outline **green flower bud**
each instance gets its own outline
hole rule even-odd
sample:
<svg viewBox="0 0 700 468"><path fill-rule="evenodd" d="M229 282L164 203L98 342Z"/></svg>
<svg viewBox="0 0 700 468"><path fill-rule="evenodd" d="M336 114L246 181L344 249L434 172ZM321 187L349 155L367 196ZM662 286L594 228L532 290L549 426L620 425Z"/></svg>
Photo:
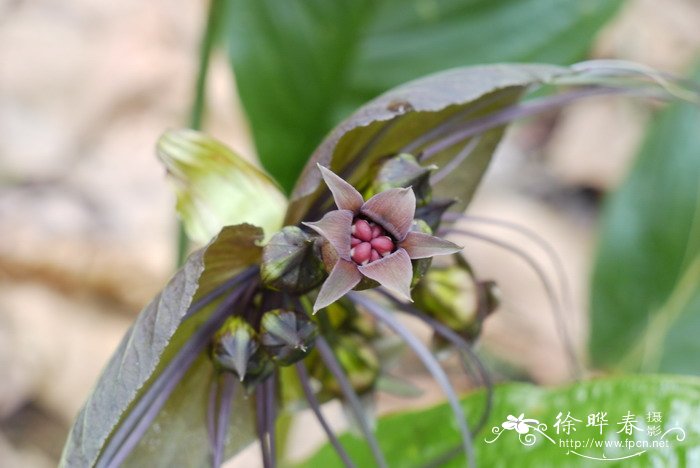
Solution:
<svg viewBox="0 0 700 468"><path fill-rule="evenodd" d="M403 153L382 161L374 180L370 188L371 195L385 191L392 188L412 187L416 197L416 205L420 207L430 202L432 198L432 192L430 184L430 175L438 167L433 165L425 167L421 166L415 157L411 154Z"/></svg>
<svg viewBox="0 0 700 468"><path fill-rule="evenodd" d="M229 318L214 336L212 355L215 364L222 370L230 372L237 376L241 382L248 387L252 386L268 377L275 367L260 345L256 332L242 317L235 316Z"/></svg>
<svg viewBox="0 0 700 468"><path fill-rule="evenodd" d="M464 332L470 336L476 336L480 330L481 322L479 315L480 305L480 297L479 286L472 274L468 269L460 265L455 265L445 268L432 268L414 290L413 296L417 307L436 318L451 328L460 332Z"/></svg>
<svg viewBox="0 0 700 468"><path fill-rule="evenodd" d="M307 292L320 284L327 275L321 258L320 247L312 237L296 226L287 226L273 236L263 250L263 259L261 267L261 277L265 285L269 288L286 292L301 294Z"/></svg>
<svg viewBox="0 0 700 468"><path fill-rule="evenodd" d="M290 365L302 359L312 350L317 333L317 325L305 315L294 311L278 309L264 313L261 322L260 340L269 355L280 365Z"/></svg>
<svg viewBox="0 0 700 468"><path fill-rule="evenodd" d="M340 334L356 334L368 340L379 337L379 331L375 320L368 314L359 312L351 301L342 299L327 307L328 312L326 315L329 325Z"/></svg>
<svg viewBox="0 0 700 468"><path fill-rule="evenodd" d="M373 339L379 337L379 330L375 321L369 314L355 312L346 323L347 329L356 334L366 339Z"/></svg>
<svg viewBox="0 0 700 468"><path fill-rule="evenodd" d="M379 376L380 370L380 362L375 350L368 342L358 335L343 335L331 344L338 360L353 387L357 393L365 393L373 388ZM321 382L322 389L336 396L342 396L341 388L331 373L322 365L316 365L311 371L315 378Z"/></svg>

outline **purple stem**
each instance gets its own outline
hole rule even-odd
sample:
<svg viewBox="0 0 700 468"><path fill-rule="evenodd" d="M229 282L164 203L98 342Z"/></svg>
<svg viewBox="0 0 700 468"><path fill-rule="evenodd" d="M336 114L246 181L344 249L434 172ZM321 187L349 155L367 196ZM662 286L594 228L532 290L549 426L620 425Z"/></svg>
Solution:
<svg viewBox="0 0 700 468"><path fill-rule="evenodd" d="M189 307L187 311L183 317L183 321L210 304L220 296L230 289L242 282L251 278L259 271L258 267L249 267L247 269L216 287L204 295Z"/></svg>
<svg viewBox="0 0 700 468"><path fill-rule="evenodd" d="M431 185L435 185L456 170L462 163L476 148L481 140L480 136L471 139L466 143L462 150L434 175L430 179Z"/></svg>
<svg viewBox="0 0 700 468"><path fill-rule="evenodd" d="M212 465L214 465L214 459L216 456L216 412L219 395L219 375L215 373L211 381L207 409L207 429L212 459Z"/></svg>
<svg viewBox="0 0 700 468"><path fill-rule="evenodd" d="M427 159L444 150L469 138L517 119L560 107L582 98L599 95L624 93L625 90L605 88L586 88L534 100L509 106L500 111L478 118L463 125L460 129L449 134L443 138L435 142L423 152L423 159Z"/></svg>
<svg viewBox="0 0 700 468"><path fill-rule="evenodd" d="M351 159L349 164L344 168L342 170L340 175L345 179L349 179L352 173L360 164L364 163L364 160L369 154L384 137L396 124L400 120L400 116L386 122L381 129L377 131L356 155Z"/></svg>
<svg viewBox="0 0 700 468"><path fill-rule="evenodd" d="M241 287L237 289L224 300L201 327L197 330L191 336L144 394L114 433L96 464L98 468L119 466L131 452L145 432L176 385L209 342L213 333L220 327L245 289Z"/></svg>
<svg viewBox="0 0 700 468"><path fill-rule="evenodd" d="M189 368L196 357L196 354L191 360L185 361L174 375L166 383L146 410L142 417L137 423L124 442L106 466L110 468L121 466L129 455L139 442L159 412L166 402L172 392Z"/></svg>
<svg viewBox="0 0 700 468"><path fill-rule="evenodd" d="M472 348L469 342L452 329L438 320L424 313L414 306L410 304L401 302L385 291L379 290L377 291L388 299L403 311L419 319L425 323L441 336L451 342L463 355L463 361L469 360L475 364L477 368L481 383L485 387L487 399L485 410L477 425L474 430L475 434L482 428L489 416L493 401L493 385L487 371ZM473 374L468 369L464 369L470 374ZM467 367L466 362L462 362Z"/></svg>
<svg viewBox="0 0 700 468"><path fill-rule="evenodd" d="M474 104L452 115L401 149L398 153L412 153L422 146L434 139L448 133L464 124L465 119L476 112L504 98L503 94L497 94L478 101ZM425 159L422 153L418 159L422 161Z"/></svg>
<svg viewBox="0 0 700 468"><path fill-rule="evenodd" d="M274 373L263 383L266 387L266 425L269 441L269 448L272 467L276 466L276 428L275 424L276 418L276 395L275 391L276 383L276 376Z"/></svg>
<svg viewBox="0 0 700 468"><path fill-rule="evenodd" d="M316 339L316 347L323 362L335 378L358 423L360 429L367 440L376 463L382 468L386 468L387 464L376 438L367 420L366 420L360 400L327 341L320 334Z"/></svg>
<svg viewBox="0 0 700 468"><path fill-rule="evenodd" d="M320 405L310 385L307 371L302 361L295 364L301 385L308 403L310 407L327 436L330 442L346 467L351 468L355 468L354 464L327 422L321 411Z"/></svg>
<svg viewBox="0 0 700 468"><path fill-rule="evenodd" d="M222 464L224 455L225 443L228 431L231 412L232 404L236 391L236 381L233 374L229 372L225 372L222 377L221 388L221 394L218 413L216 435L212 462L213 468L217 468Z"/></svg>
<svg viewBox="0 0 700 468"><path fill-rule="evenodd" d="M265 401L266 392L264 390L264 384L256 386L255 390L257 425L257 429L259 441L260 444L264 468L273 468L272 461L267 438L267 434L266 421L267 423L266 411L267 407Z"/></svg>
<svg viewBox="0 0 700 468"><path fill-rule="evenodd" d="M563 317L563 313L555 291L555 289L540 265L533 258L520 248L503 241L469 230L449 227L441 230L441 232L448 233L455 233L471 237L500 247L518 256L530 266L541 282L550 303L553 317L565 350L569 358L572 373L575 378L579 378L582 372L580 364L573 344Z"/></svg>
<svg viewBox="0 0 700 468"><path fill-rule="evenodd" d="M462 447L468 462L468 466L476 467L470 433L464 412L453 388L446 374L434 356L422 342L407 328L376 303L357 293L349 293L347 297L357 304L362 306L368 313L391 329L404 340L422 362L446 395L457 423L461 435Z"/></svg>
<svg viewBox="0 0 700 468"><path fill-rule="evenodd" d="M604 78L613 77L625 77L630 76L645 79L652 83L660 86L672 96L684 98L684 96L679 92L695 94L696 95L691 97L690 102L697 102L697 98L700 93L700 85L692 80L661 71L636 63L620 60L601 60L591 60L577 63L571 66L572 70L577 71L580 75L584 75L600 76ZM670 83L686 89L674 90L671 88ZM576 74L571 78L576 80Z"/></svg>

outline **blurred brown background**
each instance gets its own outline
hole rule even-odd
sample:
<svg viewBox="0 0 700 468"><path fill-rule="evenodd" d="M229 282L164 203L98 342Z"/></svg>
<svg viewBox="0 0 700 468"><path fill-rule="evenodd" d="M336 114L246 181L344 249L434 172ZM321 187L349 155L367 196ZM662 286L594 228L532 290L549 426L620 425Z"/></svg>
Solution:
<svg viewBox="0 0 700 468"><path fill-rule="evenodd" d="M69 426L100 371L138 310L159 290L173 271L175 252L174 199L154 154L154 143L164 128L182 126L191 102L199 38L205 4L198 2L149 1L90 2L85 0L0 0L0 467L40 467L56 465ZM594 245L599 198L622 178L641 136L648 111L645 104L611 98L587 101L512 131L471 211L530 226L551 242L563 257L574 291L576 306L568 319L580 348L585 339L587 274ZM497 279L504 293L504 308L486 323L483 347L540 383L556 383L566 378L565 363L545 300L531 272L508 252L469 242L466 251L481 277ZM598 39L593 56L630 59L682 75L700 49L700 3L694 0L631 0ZM253 152L246 125L231 89L229 66L221 56L213 64L208 103L207 131L252 158ZM524 246L522 239L501 230L489 231Z"/></svg>

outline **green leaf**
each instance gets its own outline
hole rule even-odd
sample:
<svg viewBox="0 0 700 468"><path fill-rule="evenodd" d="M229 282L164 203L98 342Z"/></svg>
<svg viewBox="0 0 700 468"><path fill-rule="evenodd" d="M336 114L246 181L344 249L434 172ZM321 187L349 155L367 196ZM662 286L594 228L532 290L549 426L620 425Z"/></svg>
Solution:
<svg viewBox="0 0 700 468"><path fill-rule="evenodd" d="M589 345L594 364L598 366L648 372L699 373L700 336L700 107L687 104L676 104L661 113L651 126L649 134L626 181L607 201L592 284L592 330ZM694 77L700 80L700 70Z"/></svg>
<svg viewBox="0 0 700 468"><path fill-rule="evenodd" d="M62 466L93 466L109 437L124 419L134 404L188 339L211 314L214 304L183 320L190 305L245 268L260 261L261 249L258 245L262 238L262 229L249 225L225 227L206 247L192 254L160 294L142 311L110 360L72 427L61 461ZM171 466L162 450L177 444L178 452L197 462L186 466L202 465L207 462L206 425L202 423L206 411L203 402L208 391L212 372L212 363L204 356L200 356L174 392L148 432L127 463L139 466ZM230 454L250 443L252 435L251 428L246 426L249 415L241 409L242 403L236 403L237 412L234 416L240 423L236 434L231 436L227 449Z"/></svg>
<svg viewBox="0 0 700 468"><path fill-rule="evenodd" d="M477 465L492 467L559 467L609 466L613 467L696 466L700 442L700 429L696 422L700 417L700 379L668 376L636 376L583 382L559 389L547 389L527 384L509 384L496 386L493 409L485 430L475 436L474 446ZM400 413L379 418L376 435L392 467L422 467L432 462L441 467L463 467L465 462L463 456L447 460L445 456L458 446L459 440L449 407L443 404L426 410ZM594 443L636 441L652 444L660 435L648 436L647 427L660 424L662 433L677 426L685 435L684 440L679 430L670 431L662 440L668 442L668 448L597 448ZM366 444L354 435L346 434L339 438L357 466L372 466L372 459ZM515 430L503 430L502 425L510 414L516 418L521 415L548 425L540 428L551 440L532 428L520 440ZM330 445L324 445L317 453L300 465L304 467L326 467L343 466ZM461 400L465 410L474 420L483 409L483 394L475 393ZM559 411L563 421L568 413L581 422L572 421L575 429L568 435L554 426ZM622 421L629 411L637 419L631 436L616 432L623 428ZM606 411L607 426L587 427L588 415ZM661 423L647 422L649 412L660 412ZM564 446L578 441L590 447ZM608 460L596 462L584 457L604 457ZM622 461L609 460L634 455L643 452ZM532 436L535 444L525 445Z"/></svg>
<svg viewBox="0 0 700 468"><path fill-rule="evenodd" d="M618 9L622 1L593 0L584 2L568 0L501 0L497 2L486 0L439 0L435 1L415 0L383 0L370 18L355 60L349 70L348 94L351 99L347 104L351 108L400 83L440 70L472 64L515 62L549 63L567 65L584 58L598 30Z"/></svg>
<svg viewBox="0 0 700 468"><path fill-rule="evenodd" d="M472 64L513 61L567 64L582 59L597 31L621 4L620 0L506 0L496 2L489 0L338 0L329 2L324 0L234 0L229 3L227 33L238 90L250 121L254 138L263 166L289 191L313 149L325 134L352 109L392 87L423 75L448 68Z"/></svg>
<svg viewBox="0 0 700 468"><path fill-rule="evenodd" d="M242 158L223 144L202 133L192 130L182 129L168 131L158 141L157 152L175 186L177 198L177 211L190 239L201 244L208 242L223 226L247 223L262 227L266 234L270 235L280 228L286 207L286 199L274 181L266 174Z"/></svg>
<svg viewBox="0 0 700 468"><path fill-rule="evenodd" d="M459 113L463 123L497 111L517 102L528 87L550 81L556 77L572 73L569 69L550 65L498 64L499 65L476 66L450 70L411 82L393 89L363 106L335 128L317 149L305 168L291 196L285 224L295 224L305 217L309 208L325 191L316 163L329 167L361 191L370 184L376 170L372 164L387 155L395 154L438 124ZM503 126L481 133L473 152L432 189L434 198L458 198L460 202L452 206L453 210L464 208L473 194L503 134ZM428 161L442 167L456 155L467 143L463 143L443 150ZM413 150L417 153L427 147L426 142Z"/></svg>

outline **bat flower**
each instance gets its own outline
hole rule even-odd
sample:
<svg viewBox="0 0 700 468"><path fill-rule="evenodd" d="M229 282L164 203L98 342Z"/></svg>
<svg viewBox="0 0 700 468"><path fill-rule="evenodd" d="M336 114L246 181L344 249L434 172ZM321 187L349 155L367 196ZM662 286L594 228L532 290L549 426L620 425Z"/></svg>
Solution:
<svg viewBox="0 0 700 468"><path fill-rule="evenodd" d="M557 107L580 97L626 89L621 78L629 79L629 90L648 96L650 74L637 81L629 77L630 69L582 64L568 71L561 67L501 64L450 70L403 85L366 104L330 133L313 154L287 200L272 179L219 142L192 130L170 131L159 140L158 151L178 194L178 211L189 236L206 245L191 254L163 290L143 309L110 360L76 420L62 454L61 467L218 466L257 439L263 467L274 468L286 444L277 444L277 415L307 405L345 466L357 466L327 420L321 403L339 397L368 445L375 467L389 466L364 403L377 392L389 389L391 359L381 357L389 339L400 339L426 369L447 399L468 466L475 466L470 423L447 374L431 349L401 319L402 314L416 318L432 331L435 345L453 347L472 383L485 387L489 400L475 430L488 421L492 389L487 370L471 348L485 318L497 305L497 291L489 281L481 281L459 254L438 268L422 271L431 256L457 253L460 247L430 234L458 234L499 246L527 260L550 293L549 283L535 262L513 245L473 230L453 225L458 221L505 226L538 241L538 237L508 223L459 214L471 198L510 120ZM556 84L561 77L567 91L521 103L517 97L538 84ZM538 423L521 415L502 422L503 428L527 435ZM381 302L371 295L350 291L378 284L385 287ZM365 201L360 192L325 166L342 168L342 175L373 196ZM686 90L684 83L664 76L664 90ZM573 365L577 357L566 337L566 327L558 324ZM337 210L323 190L317 169L333 195ZM414 293L416 302L411 305L411 283L424 273ZM549 300L558 319L558 301L553 292ZM601 86L608 77L612 86Z"/></svg>
<svg viewBox="0 0 700 468"><path fill-rule="evenodd" d="M328 277L321 287L314 306L314 312L331 304L357 286L365 277L373 280L404 299L411 300L410 289L413 276L412 260L456 253L463 249L452 242L413 229L416 204L416 198L412 188L394 188L378 193L366 201L354 187L326 167L318 165L324 181L331 191L338 210L327 212L320 221L303 223L321 235L332 247L337 258Z"/></svg>

